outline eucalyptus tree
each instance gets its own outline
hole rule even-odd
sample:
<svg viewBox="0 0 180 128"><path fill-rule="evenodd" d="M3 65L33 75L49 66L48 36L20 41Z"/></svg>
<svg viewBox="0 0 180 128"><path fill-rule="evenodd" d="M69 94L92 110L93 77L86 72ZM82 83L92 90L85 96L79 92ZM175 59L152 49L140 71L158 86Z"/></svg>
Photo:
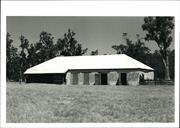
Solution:
<svg viewBox="0 0 180 128"><path fill-rule="evenodd" d="M165 80L170 80L169 67L169 60L168 49L171 44L173 40L172 33L173 35L174 25L174 18L172 17L145 17L144 20L144 24L142 25L142 29L147 32L146 35L145 39L148 41L155 41L157 44L158 45L161 56L162 61L164 66L165 74Z"/></svg>
<svg viewBox="0 0 180 128"><path fill-rule="evenodd" d="M76 33L70 29L68 29L68 32L64 34L64 37L63 38L59 38L57 41L56 48L57 54L55 55L60 56L79 56L85 54L87 52L87 48L83 49L81 44L79 43L78 42L75 38Z"/></svg>

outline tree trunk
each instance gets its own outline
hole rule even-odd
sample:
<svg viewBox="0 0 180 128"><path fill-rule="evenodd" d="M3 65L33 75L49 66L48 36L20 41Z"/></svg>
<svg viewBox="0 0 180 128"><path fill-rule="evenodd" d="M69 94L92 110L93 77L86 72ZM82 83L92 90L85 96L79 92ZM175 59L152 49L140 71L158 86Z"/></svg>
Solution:
<svg viewBox="0 0 180 128"><path fill-rule="evenodd" d="M170 80L169 66L169 59L167 55L164 59L162 56L163 63L165 68L165 80Z"/></svg>

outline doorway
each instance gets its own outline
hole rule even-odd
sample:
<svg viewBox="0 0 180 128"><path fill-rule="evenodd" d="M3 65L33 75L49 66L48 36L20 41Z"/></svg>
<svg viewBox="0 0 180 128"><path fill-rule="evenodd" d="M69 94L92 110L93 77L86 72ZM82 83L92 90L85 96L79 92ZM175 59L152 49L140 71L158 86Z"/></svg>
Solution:
<svg viewBox="0 0 180 128"><path fill-rule="evenodd" d="M96 73L95 76L95 85L100 85L101 83L101 74L100 73Z"/></svg>
<svg viewBox="0 0 180 128"><path fill-rule="evenodd" d="M73 83L71 84L76 85L78 84L78 73L72 73L73 75L73 82L72 80Z"/></svg>
<svg viewBox="0 0 180 128"><path fill-rule="evenodd" d="M127 73L121 73L121 81L122 85L127 85Z"/></svg>
<svg viewBox="0 0 180 128"><path fill-rule="evenodd" d="M85 85L89 85L89 73L84 73L84 83Z"/></svg>
<svg viewBox="0 0 180 128"><path fill-rule="evenodd" d="M102 73L101 76L101 85L107 85L107 74L106 73Z"/></svg>

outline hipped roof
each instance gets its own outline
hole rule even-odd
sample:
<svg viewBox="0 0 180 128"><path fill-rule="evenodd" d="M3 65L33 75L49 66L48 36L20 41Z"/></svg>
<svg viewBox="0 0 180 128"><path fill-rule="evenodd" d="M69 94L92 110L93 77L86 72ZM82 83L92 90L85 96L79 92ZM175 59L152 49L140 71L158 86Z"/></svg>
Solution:
<svg viewBox="0 0 180 128"><path fill-rule="evenodd" d="M78 70L99 69L121 69L119 70L128 69L139 69L149 71L153 71L154 69L124 54L119 54L115 55L105 55L87 56L64 56L56 57L47 61L37 65L31 68L27 69L24 73L25 74L39 74L58 73L64 73L68 71L69 70Z"/></svg>

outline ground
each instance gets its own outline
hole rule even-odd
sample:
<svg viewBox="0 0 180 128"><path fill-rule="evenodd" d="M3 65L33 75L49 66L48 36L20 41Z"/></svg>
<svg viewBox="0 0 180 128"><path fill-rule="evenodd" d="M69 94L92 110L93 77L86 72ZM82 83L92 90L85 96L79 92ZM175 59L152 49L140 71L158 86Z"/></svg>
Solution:
<svg viewBox="0 0 180 128"><path fill-rule="evenodd" d="M68 85L42 84L22 84L9 82L7 85L7 122L50 122L52 123L57 122L61 123L62 122L174 122L174 86L167 86L163 85L159 86L150 85L142 86L111 86L103 85L99 86L81 85Z"/></svg>

